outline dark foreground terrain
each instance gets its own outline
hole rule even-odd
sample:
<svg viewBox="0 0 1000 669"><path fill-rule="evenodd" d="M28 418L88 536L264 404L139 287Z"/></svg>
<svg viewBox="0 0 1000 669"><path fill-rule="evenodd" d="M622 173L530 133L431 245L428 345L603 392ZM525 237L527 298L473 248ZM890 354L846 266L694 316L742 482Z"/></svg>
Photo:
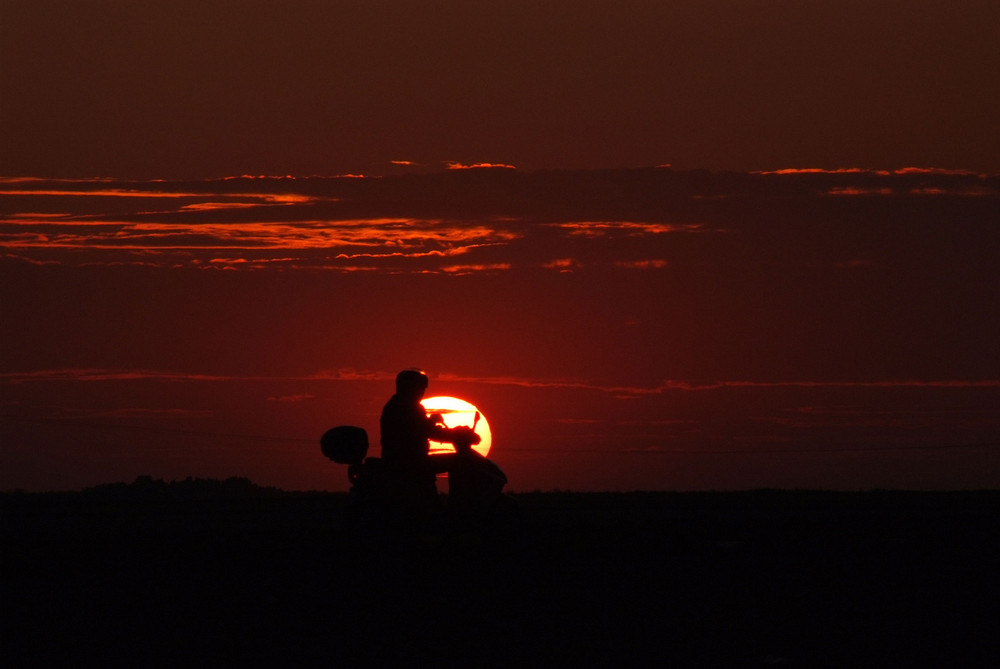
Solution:
<svg viewBox="0 0 1000 669"><path fill-rule="evenodd" d="M145 480L75 493L1 494L3 644L0 666L367 666L874 666L989 666L1000 656L1000 573L1000 492L918 493L896 492L845 493L760 491L743 493L519 494L520 526L509 531L359 532L347 521L344 494L286 493L240 481L166 483Z"/></svg>

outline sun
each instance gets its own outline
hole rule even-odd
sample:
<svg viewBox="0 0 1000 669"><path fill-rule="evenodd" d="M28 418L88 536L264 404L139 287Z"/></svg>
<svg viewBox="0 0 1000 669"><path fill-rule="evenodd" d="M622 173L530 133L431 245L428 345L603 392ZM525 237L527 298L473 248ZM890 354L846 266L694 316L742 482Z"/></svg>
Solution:
<svg viewBox="0 0 1000 669"><path fill-rule="evenodd" d="M485 416L473 404L458 398L447 396L436 396L429 398L425 398L421 402L428 414L440 413L446 427L474 426L475 432L481 437L481 443L473 446L473 450L486 457L491 447L492 436L490 428ZM430 451L432 455L437 454L454 453L455 449L451 444L430 440Z"/></svg>

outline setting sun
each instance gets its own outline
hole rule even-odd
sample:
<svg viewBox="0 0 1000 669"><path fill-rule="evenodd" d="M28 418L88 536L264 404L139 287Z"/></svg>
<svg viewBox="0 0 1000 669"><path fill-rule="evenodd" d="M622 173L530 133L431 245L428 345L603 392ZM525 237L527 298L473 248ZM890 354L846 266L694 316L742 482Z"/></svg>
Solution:
<svg viewBox="0 0 1000 669"><path fill-rule="evenodd" d="M423 399L421 403L429 415L436 413L441 414L445 425L451 427L465 426L474 427L475 431L481 438L481 442L472 448L485 457L491 448L491 430L485 416L473 404L458 398L447 396L437 396ZM430 454L455 453L454 448L451 444L430 440Z"/></svg>

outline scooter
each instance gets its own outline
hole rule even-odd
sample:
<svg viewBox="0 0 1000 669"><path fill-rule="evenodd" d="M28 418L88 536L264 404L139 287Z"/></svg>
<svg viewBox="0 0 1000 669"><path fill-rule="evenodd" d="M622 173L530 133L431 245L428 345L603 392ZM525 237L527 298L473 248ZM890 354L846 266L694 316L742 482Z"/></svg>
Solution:
<svg viewBox="0 0 1000 669"><path fill-rule="evenodd" d="M369 445L368 435L364 428L348 425L342 425L327 430L320 439L321 450L324 456L336 463L348 466L347 475L351 485L348 497L348 509L358 515L368 515L380 512L392 501L399 488L396 473L382 458L367 456ZM448 441L460 451L480 442L480 437L474 432L480 416L477 411L473 426L445 427L440 414L434 414L430 417L446 431ZM434 472L441 475L449 470L454 456L450 454L438 454L429 457Z"/></svg>

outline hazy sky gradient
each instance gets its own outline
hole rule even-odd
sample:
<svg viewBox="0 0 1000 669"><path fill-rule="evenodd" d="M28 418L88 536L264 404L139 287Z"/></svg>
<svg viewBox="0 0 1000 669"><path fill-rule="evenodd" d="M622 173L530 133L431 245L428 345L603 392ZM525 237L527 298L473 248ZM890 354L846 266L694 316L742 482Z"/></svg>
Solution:
<svg viewBox="0 0 1000 669"><path fill-rule="evenodd" d="M494 432L494 456L517 489L685 489L767 487L996 487L1000 408L1000 194L1000 4L993 0L802 0L440 1L0 0L0 488L70 488L136 477L238 476L290 488L346 488L346 471L321 459L316 439L331 425L358 424L377 442L377 417L399 369L418 365L430 372L433 392L464 397L483 409Z"/></svg>
<svg viewBox="0 0 1000 669"><path fill-rule="evenodd" d="M679 168L746 169L931 166L1000 172L1000 142L995 121L1000 113L1000 5L990 0L638 0L382 2L159 0L138 3L115 1L0 0L0 175L216 178L238 174L382 174L397 168L391 161L409 161L436 169L450 161L507 163L522 169L640 167L669 163Z"/></svg>

